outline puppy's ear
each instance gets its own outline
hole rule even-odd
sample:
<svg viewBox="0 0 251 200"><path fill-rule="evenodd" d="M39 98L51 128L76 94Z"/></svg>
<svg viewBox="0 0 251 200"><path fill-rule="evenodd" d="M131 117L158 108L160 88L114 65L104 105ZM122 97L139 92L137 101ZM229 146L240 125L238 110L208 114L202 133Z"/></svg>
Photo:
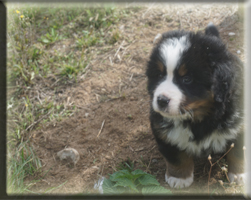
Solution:
<svg viewBox="0 0 251 200"><path fill-rule="evenodd" d="M208 35L219 37L219 32L215 25L211 22L210 22L206 28L205 30L205 34Z"/></svg>
<svg viewBox="0 0 251 200"><path fill-rule="evenodd" d="M233 75L227 64L221 64L217 66L216 65L214 69L213 80L212 91L214 95L214 100L219 103L225 103L230 96L231 95L232 81L234 81L233 79Z"/></svg>

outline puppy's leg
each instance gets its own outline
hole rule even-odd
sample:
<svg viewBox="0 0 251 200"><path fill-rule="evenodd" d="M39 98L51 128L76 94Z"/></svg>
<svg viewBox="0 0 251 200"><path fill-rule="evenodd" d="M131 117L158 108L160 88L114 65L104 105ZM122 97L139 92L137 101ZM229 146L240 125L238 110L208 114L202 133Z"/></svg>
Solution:
<svg viewBox="0 0 251 200"><path fill-rule="evenodd" d="M228 176L230 181L232 182L234 181L239 184L243 184L245 182L244 163L244 154L243 145L244 141L243 138L243 134L240 134L237 139L234 143L234 148L227 154L228 170Z"/></svg>
<svg viewBox="0 0 251 200"><path fill-rule="evenodd" d="M178 156L179 158L179 163L171 163L167 161L166 162L166 170L165 179L168 184L172 187L177 188L182 188L187 187L191 185L193 181L193 174L194 166L193 159L190 157L184 152L180 152Z"/></svg>
<svg viewBox="0 0 251 200"><path fill-rule="evenodd" d="M166 168L165 181L171 186L169 187L177 188L181 188L188 187L192 184L193 180L193 175L194 165L193 158L189 156L184 152L186 151L181 151L176 147L157 140L159 148L160 151L165 158L166 162Z"/></svg>

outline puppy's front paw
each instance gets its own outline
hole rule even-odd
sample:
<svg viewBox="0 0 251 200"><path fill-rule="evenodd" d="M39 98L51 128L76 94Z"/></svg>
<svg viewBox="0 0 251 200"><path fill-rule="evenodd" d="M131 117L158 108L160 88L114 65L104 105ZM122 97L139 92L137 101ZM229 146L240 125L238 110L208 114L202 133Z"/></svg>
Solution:
<svg viewBox="0 0 251 200"><path fill-rule="evenodd" d="M192 175L189 177L184 179L180 178L173 177L171 176L167 176L165 173L165 180L169 185L170 187L175 188L182 188L189 187L193 182L193 172Z"/></svg>
<svg viewBox="0 0 251 200"><path fill-rule="evenodd" d="M235 174L230 172L228 173L228 177L231 183L232 182L236 182L238 184L243 185L246 181L246 175L245 173L237 174Z"/></svg>

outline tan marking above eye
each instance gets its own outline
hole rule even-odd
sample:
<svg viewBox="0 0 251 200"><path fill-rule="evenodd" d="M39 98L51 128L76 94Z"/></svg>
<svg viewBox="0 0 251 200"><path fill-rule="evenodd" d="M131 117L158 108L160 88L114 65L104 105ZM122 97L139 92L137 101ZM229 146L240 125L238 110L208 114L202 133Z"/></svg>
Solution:
<svg viewBox="0 0 251 200"><path fill-rule="evenodd" d="M181 65L178 71L178 72L180 76L184 76L187 72L188 71L184 63L183 65Z"/></svg>
<svg viewBox="0 0 251 200"><path fill-rule="evenodd" d="M164 66L162 62L161 61L157 61L157 65L159 70L162 72L164 72Z"/></svg>

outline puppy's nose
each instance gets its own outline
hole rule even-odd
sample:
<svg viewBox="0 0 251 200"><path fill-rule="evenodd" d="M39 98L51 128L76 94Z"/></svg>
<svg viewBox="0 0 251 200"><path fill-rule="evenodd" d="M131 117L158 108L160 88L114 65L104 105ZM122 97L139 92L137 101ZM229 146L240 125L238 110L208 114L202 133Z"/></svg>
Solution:
<svg viewBox="0 0 251 200"><path fill-rule="evenodd" d="M163 95L161 95L157 97L157 102L159 107L161 108L165 108L168 104L170 101L170 99Z"/></svg>

